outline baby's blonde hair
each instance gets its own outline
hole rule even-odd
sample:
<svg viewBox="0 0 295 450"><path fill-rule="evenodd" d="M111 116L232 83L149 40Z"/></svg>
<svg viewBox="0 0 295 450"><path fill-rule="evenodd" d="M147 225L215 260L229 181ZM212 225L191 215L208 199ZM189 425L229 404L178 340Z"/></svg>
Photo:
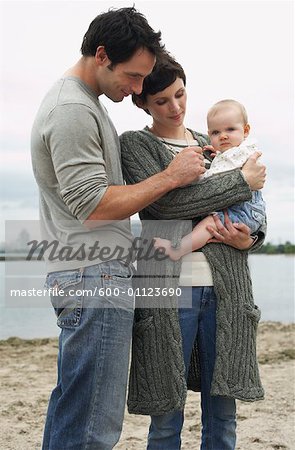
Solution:
<svg viewBox="0 0 295 450"><path fill-rule="evenodd" d="M248 118L247 113L245 108L242 104L235 100L230 99L226 99L217 102L210 108L207 114L207 119L208 129L209 127L209 122L210 118L214 117L217 112L221 107L226 106L236 106L239 110L245 126L248 122Z"/></svg>

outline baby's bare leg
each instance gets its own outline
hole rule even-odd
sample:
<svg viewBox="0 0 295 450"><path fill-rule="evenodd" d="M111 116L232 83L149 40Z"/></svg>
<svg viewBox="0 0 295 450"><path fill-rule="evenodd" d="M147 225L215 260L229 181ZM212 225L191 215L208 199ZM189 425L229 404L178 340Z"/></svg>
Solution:
<svg viewBox="0 0 295 450"><path fill-rule="evenodd" d="M180 247L181 251L181 256L195 250L202 248L213 235L207 230L207 226L209 225L216 228L214 220L211 214L198 223L193 229L192 232L187 235L182 239Z"/></svg>
<svg viewBox="0 0 295 450"><path fill-rule="evenodd" d="M194 250L196 250L204 246L207 242L213 235L205 228L209 225L215 228L215 223L213 217L210 215L197 224L192 231L181 240L180 247L176 249L171 246L171 242L167 239L155 238L154 247L157 248L165 248L165 254L169 256L173 260L177 260L186 254L190 253Z"/></svg>

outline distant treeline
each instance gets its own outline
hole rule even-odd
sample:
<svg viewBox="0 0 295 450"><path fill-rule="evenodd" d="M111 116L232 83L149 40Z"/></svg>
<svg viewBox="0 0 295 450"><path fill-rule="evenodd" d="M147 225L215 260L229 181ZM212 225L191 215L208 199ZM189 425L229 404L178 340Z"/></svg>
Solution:
<svg viewBox="0 0 295 450"><path fill-rule="evenodd" d="M293 244L289 241L287 241L283 244L281 244L275 245L270 242L268 242L265 244L258 250L254 253L269 254L294 254L295 252L295 244Z"/></svg>
<svg viewBox="0 0 295 450"><path fill-rule="evenodd" d="M269 242L261 246L262 247L258 250L254 252L256 253L263 254L295 254L295 244L293 244L289 241L287 241L283 244L280 244L276 245ZM12 248L7 251L6 252L12 254L22 254L26 253L27 249L16 249ZM4 244L0 243L0 256L1 254L5 254L5 248ZM134 229L133 228L133 232L135 236L139 236L140 234L140 230Z"/></svg>

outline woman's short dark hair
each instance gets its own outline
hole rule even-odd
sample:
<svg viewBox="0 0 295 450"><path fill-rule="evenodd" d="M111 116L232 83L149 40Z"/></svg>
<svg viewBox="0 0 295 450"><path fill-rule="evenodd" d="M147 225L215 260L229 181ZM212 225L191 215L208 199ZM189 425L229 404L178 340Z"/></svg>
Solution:
<svg viewBox="0 0 295 450"><path fill-rule="evenodd" d="M111 62L112 66L129 60L133 55L135 51L141 48L146 48L157 57L163 51L164 47L160 42L161 36L161 32L155 32L150 26L144 16L132 7L117 9L111 9L106 12L99 15L91 22L87 31L84 36L81 48L81 52L83 56L95 56L98 46L104 46L107 55Z"/></svg>
<svg viewBox="0 0 295 450"><path fill-rule="evenodd" d="M143 88L141 94L133 94L132 99L133 103L137 105L145 103L148 95L154 95L157 93L162 91L175 82L176 78L181 78L186 86L186 76L182 67L167 51L158 58L153 70L149 76L145 77L143 84ZM145 110L148 114L149 114L149 110Z"/></svg>

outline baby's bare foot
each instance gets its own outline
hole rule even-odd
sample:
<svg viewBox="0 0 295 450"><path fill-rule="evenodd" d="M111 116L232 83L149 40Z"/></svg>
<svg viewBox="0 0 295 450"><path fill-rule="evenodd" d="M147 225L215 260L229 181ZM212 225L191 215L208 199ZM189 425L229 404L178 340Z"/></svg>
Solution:
<svg viewBox="0 0 295 450"><path fill-rule="evenodd" d="M164 253L168 256L169 256L171 260L176 261L180 258L180 255L179 255L177 250L173 248L170 241L166 239L158 238L154 238L154 247L157 249L164 249Z"/></svg>

